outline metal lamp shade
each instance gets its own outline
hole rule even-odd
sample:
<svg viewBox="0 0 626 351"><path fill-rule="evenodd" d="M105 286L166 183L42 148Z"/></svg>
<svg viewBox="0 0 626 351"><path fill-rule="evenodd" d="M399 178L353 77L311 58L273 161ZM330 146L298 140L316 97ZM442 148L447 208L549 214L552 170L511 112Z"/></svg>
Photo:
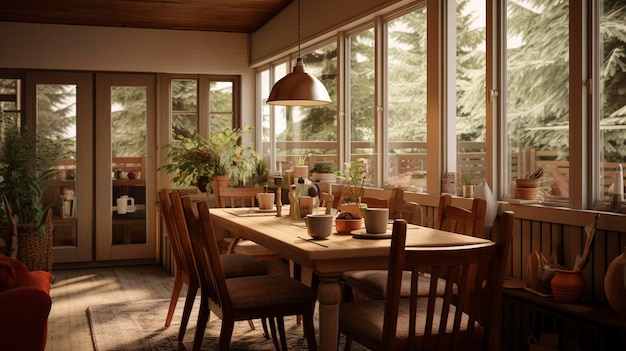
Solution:
<svg viewBox="0 0 626 351"><path fill-rule="evenodd" d="M292 72L288 74L277 82L273 87L268 99L267 103L271 105L298 106L310 106L330 104L332 102L324 85L315 77L305 72L302 60L298 58Z"/></svg>

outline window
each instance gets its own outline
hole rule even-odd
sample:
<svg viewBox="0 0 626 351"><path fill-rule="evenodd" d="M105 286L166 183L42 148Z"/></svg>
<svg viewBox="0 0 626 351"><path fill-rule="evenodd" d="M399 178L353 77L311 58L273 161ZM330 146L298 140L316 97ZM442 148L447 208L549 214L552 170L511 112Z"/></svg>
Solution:
<svg viewBox="0 0 626 351"><path fill-rule="evenodd" d="M389 165L386 177L394 185L410 186L411 173L427 171L426 157L426 143L427 139L426 126L426 8L421 8L387 21L387 80L386 84L387 104L387 121L386 125L388 145ZM415 190L424 191L424 187Z"/></svg>
<svg viewBox="0 0 626 351"><path fill-rule="evenodd" d="M220 132L227 128L236 128L241 125L238 102L239 90L239 77L215 77L202 75L189 77L170 77L169 84L170 96L169 94L170 107L169 114L172 126L171 137L174 141L177 135L189 137L199 133L205 136Z"/></svg>
<svg viewBox="0 0 626 351"><path fill-rule="evenodd" d="M600 26L598 42L599 43L598 74L600 78L600 107L598 123L599 155L599 164L597 168L599 173L598 191L600 195L598 199L605 203L611 200L614 189L614 175L619 163L626 168L626 31L623 26L626 13L626 5L623 1L609 0L600 1Z"/></svg>

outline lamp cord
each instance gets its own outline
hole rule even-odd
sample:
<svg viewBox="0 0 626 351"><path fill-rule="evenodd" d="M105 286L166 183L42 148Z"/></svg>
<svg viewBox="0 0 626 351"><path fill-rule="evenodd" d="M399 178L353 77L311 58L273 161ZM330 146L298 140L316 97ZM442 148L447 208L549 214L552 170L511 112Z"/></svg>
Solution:
<svg viewBox="0 0 626 351"><path fill-rule="evenodd" d="M301 58L301 0L298 0L298 58Z"/></svg>

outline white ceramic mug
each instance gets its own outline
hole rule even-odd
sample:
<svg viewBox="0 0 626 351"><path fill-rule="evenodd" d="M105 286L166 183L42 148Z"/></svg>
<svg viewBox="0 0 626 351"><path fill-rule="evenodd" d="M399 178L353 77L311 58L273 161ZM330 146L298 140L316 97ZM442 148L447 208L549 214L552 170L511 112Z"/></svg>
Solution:
<svg viewBox="0 0 626 351"><path fill-rule="evenodd" d="M363 212L364 216L366 231L369 234L385 234L387 231L387 227L389 215L389 208L366 208Z"/></svg>
<svg viewBox="0 0 626 351"><path fill-rule="evenodd" d="M329 214L308 214L305 219L308 235L315 239L322 239L327 237L332 234L332 225L334 216Z"/></svg>
<svg viewBox="0 0 626 351"><path fill-rule="evenodd" d="M124 214L135 211L135 199L126 195L124 195L116 199L117 209L117 213L120 214Z"/></svg>
<svg viewBox="0 0 626 351"><path fill-rule="evenodd" d="M274 208L275 194L276 193L258 193L257 192L256 197L258 203L259 209L265 210L272 209Z"/></svg>

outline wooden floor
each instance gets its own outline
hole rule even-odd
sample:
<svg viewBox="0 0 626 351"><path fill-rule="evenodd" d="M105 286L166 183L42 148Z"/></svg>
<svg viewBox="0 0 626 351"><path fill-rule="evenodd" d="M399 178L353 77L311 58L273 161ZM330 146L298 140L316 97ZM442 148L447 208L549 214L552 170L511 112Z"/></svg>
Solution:
<svg viewBox="0 0 626 351"><path fill-rule="evenodd" d="M88 306L92 305L141 300L169 298L171 293L174 278L165 269L158 265L144 265L138 266L60 270L53 270L54 281L51 287L52 307L49 317L46 351L87 351L94 350L86 311ZM187 290L183 288L183 295Z"/></svg>

